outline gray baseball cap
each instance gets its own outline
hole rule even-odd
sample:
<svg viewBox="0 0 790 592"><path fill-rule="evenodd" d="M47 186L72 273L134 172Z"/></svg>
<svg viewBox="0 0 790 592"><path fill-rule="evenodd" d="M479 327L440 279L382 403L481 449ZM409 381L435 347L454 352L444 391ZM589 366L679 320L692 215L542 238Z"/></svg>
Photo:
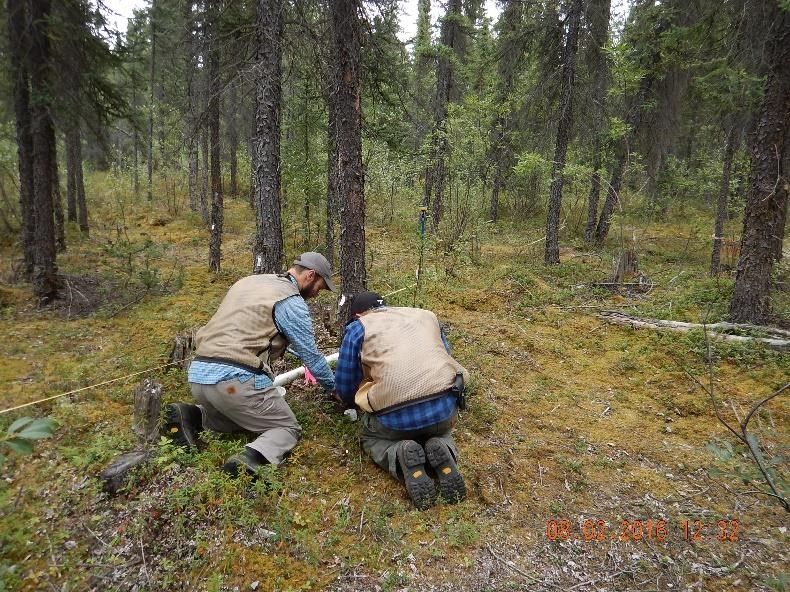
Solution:
<svg viewBox="0 0 790 592"><path fill-rule="evenodd" d="M323 278L329 290L335 292L336 288L332 280L332 272L330 263L323 255L317 252L304 252L292 264L301 266L305 268L313 270Z"/></svg>

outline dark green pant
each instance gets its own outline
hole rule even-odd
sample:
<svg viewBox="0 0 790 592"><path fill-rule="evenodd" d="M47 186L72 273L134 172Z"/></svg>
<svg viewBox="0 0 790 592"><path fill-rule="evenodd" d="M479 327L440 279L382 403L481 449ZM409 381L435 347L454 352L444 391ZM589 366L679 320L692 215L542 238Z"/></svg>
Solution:
<svg viewBox="0 0 790 592"><path fill-rule="evenodd" d="M441 439L449 448L456 462L458 458L458 451L451 432L456 420L457 412L447 420L416 430L403 431L390 429L381 424L374 415L362 412L362 431L361 440L363 449L379 467L387 471L396 479L400 479L398 474L397 451L400 444L403 440L413 440L424 446L427 440L434 437Z"/></svg>

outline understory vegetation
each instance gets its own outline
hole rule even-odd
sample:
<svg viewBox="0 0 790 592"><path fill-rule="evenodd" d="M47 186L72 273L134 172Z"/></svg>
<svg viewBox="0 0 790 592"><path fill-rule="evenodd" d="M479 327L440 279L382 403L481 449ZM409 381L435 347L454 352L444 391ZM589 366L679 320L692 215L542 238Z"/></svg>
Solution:
<svg viewBox="0 0 790 592"><path fill-rule="evenodd" d="M368 284L398 305L429 307L446 323L454 354L473 374L469 404L455 429L470 499L420 512L413 509L402 487L372 464L358 446L357 426L331 410L316 387L293 384L287 397L304 429L303 439L282 469L268 471L260 481L231 480L218 469L245 436L206 436L200 453L186 453L163 440L154 457L114 497L102 491L97 473L118 454L131 448L132 391L138 376L0 416L0 429L22 416L54 418L58 426L51 439L37 441L32 456L11 455L0 469L0 590L534 590L569 589L584 583L602 589L785 590L787 580L787 514L773 498L755 492L763 485L744 449L716 420L710 399L688 375L712 381L723 414L734 420L788 379L789 356L760 346L713 342L710 357L702 331L682 334L636 330L607 324L597 313L615 309L641 317L711 323L725 318L733 283L729 274L708 278L711 216L701 203L682 203L657 219L642 212L636 192L625 197L625 214L615 216L616 236L600 250L590 250L574 222L564 225L560 265L548 267L542 263L543 214L491 223L472 221L449 246L441 233L427 238L419 293L414 286L421 248L416 192L400 182L391 193L375 194L367 217ZM3 246L0 322L4 408L166 364L174 334L206 322L232 281L248 273L254 216L245 200L227 201L223 271L215 275L205 269L206 230L189 210L173 211L169 199L140 205L129 198L131 179L121 174L93 172L87 178L94 224L89 239L68 224L69 248L59 259L60 272L72 285L51 308L36 309L28 285L14 281L14 246ZM788 397L779 397L757 411L751 428L779 479L787 462ZM643 287L605 287L623 240L637 253ZM330 320L335 301L321 296L313 307L319 346L326 354L337 350L339 333ZM149 374L164 385L164 403L190 398L184 370L172 367ZM324 240L314 232L309 243L296 229L299 204L284 209L287 258ZM776 290L771 307L787 318L788 293ZM567 207L565 220L574 221L574 208Z"/></svg>

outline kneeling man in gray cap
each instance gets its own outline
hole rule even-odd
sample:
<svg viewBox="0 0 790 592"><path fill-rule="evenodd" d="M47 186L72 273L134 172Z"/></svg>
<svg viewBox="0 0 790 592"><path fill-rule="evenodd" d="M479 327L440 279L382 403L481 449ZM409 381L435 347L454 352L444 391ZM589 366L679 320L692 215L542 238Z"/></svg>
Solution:
<svg viewBox="0 0 790 592"><path fill-rule="evenodd" d="M253 275L240 279L231 287L214 315L196 334L196 356L189 368L188 379L197 404L178 403L168 406L165 433L177 443L192 448L196 447L198 434L204 428L223 433L245 431L259 435L241 453L230 456L222 469L235 476L244 470L254 474L264 464L279 465L297 442L301 434L301 428L285 399L285 388L273 386L272 362L281 357L289 344L324 389L331 393L335 387L334 375L315 343L311 317L305 299L313 298L323 289L335 291L330 264L324 256L313 251L301 255L286 273Z"/></svg>

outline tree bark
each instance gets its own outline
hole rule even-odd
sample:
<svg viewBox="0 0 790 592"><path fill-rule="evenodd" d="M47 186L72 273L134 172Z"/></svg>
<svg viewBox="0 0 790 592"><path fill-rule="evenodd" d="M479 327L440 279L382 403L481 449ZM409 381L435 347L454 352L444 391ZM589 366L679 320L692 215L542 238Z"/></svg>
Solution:
<svg viewBox="0 0 790 592"><path fill-rule="evenodd" d="M139 170L139 164L140 142L138 127L135 122L132 127L133 143L133 190L136 198L139 196L140 187ZM132 76L132 106L135 111L138 107L137 92L135 78L135 76ZM76 201L75 203L75 213L76 211Z"/></svg>
<svg viewBox="0 0 790 592"><path fill-rule="evenodd" d="M32 280L35 257L34 239L36 224L36 215L33 188L33 141L31 133L31 113L29 83L29 73L25 60L28 51L29 41L24 34L27 29L26 25L25 0L7 0L8 36L15 117L19 181L19 199L22 222L21 227L21 239L24 261L25 275L28 280Z"/></svg>
<svg viewBox="0 0 790 592"><path fill-rule="evenodd" d="M202 170L199 171L200 183L200 208L204 224L208 225L210 212L209 209L209 173L210 169L209 164L209 134L206 125L203 125L199 131L200 135L201 160ZM208 96L208 91L204 89L205 96Z"/></svg>
<svg viewBox="0 0 790 592"><path fill-rule="evenodd" d="M597 220L597 214L601 183L601 177L599 171L602 165L603 157L606 114L606 92L608 87L609 73L609 61L603 47L607 44L611 9L611 0L590 0L587 11L587 19L590 29L590 44L586 53L588 68L594 78L593 86L591 95L593 127L593 172L588 200L588 209L587 220L584 232L584 238L587 243L592 242Z"/></svg>
<svg viewBox="0 0 790 592"><path fill-rule="evenodd" d="M65 231L65 224L59 178L58 162L56 152L56 147L54 133L53 129L52 146L52 152L53 156L52 160L53 198L56 252L66 252Z"/></svg>
<svg viewBox="0 0 790 592"><path fill-rule="evenodd" d="M593 167L594 171L591 178L591 185L590 192L588 196L588 205L587 220L584 232L584 240L588 243L592 241L596 225L597 217L598 203L600 194L601 180L599 169L601 165L600 151L600 147L597 143L594 149Z"/></svg>
<svg viewBox="0 0 790 592"><path fill-rule="evenodd" d="M327 184L326 207L326 256L331 265L334 265L336 250L336 227L338 215L337 177L338 173L337 134L337 100L334 96L334 89L330 89L328 100L327 153ZM330 66L331 71L330 76L333 85L337 75L334 71L335 66Z"/></svg>
<svg viewBox="0 0 790 592"><path fill-rule="evenodd" d="M207 113L210 139L211 195L210 235L209 254L209 270L217 273L221 272L221 246L223 226L223 199L221 177L220 122L220 88L219 37L217 31L217 21L219 13L217 0L213 0L208 5L210 12L210 28L208 66L209 90Z"/></svg>
<svg viewBox="0 0 790 592"><path fill-rule="evenodd" d="M281 86L282 30L282 0L258 0L257 23L257 62L255 83L256 103L252 167L255 173L256 236L253 254L253 273L280 273L283 260L283 245L281 215L281 170L280 155L282 90Z"/></svg>
<svg viewBox="0 0 790 592"><path fill-rule="evenodd" d="M197 103L195 79L197 73L195 61L197 49L195 39L195 34L193 23L194 14L193 10L194 0L187 0L184 4L185 28L185 84L187 96L187 111L185 119L184 139L187 147L188 177L188 201L191 211L195 212L199 210L198 199L198 141L199 135L197 111Z"/></svg>
<svg viewBox="0 0 790 592"><path fill-rule="evenodd" d="M32 104L31 115L31 128L33 148L33 188L36 224L34 238L35 253L33 275L33 290L41 305L46 304L56 297L58 291L53 210L52 171L52 140L54 133L51 117L51 105L50 71L51 59L48 32L48 24L51 5L49 0L32 0L30 4L31 10L31 41L29 53Z"/></svg>
<svg viewBox="0 0 790 592"><path fill-rule="evenodd" d="M426 171L423 203L424 207L432 207L431 230L436 231L443 215L443 196L446 177L446 162L448 147L445 124L448 111L448 105L455 84L453 68L453 64L447 52L456 49L460 38L460 28L458 22L461 15L461 0L448 0L447 13L441 27L440 50L437 67L437 91L435 107L434 129L432 134L431 147Z"/></svg>
<svg viewBox="0 0 790 592"><path fill-rule="evenodd" d="M155 103L156 45L157 34L156 31L156 0L151 0L151 7L149 13L150 22L151 40L150 75L150 97L148 127L148 156L147 169L148 179L147 199L152 202L153 196L153 163L154 159L153 150L154 119Z"/></svg>
<svg viewBox="0 0 790 592"><path fill-rule="evenodd" d="M512 166L513 150L508 135L511 126L510 117L510 110L507 103L513 89L519 61L523 51L523 44L520 38L522 7L520 0L508 0L503 12L502 20L503 24L499 39L499 52L501 56L498 63L498 71L499 75L496 102L499 112L493 125L493 139L491 151L494 169L491 200L489 208L489 217L496 223L499 213L499 196L506 183L507 173Z"/></svg>
<svg viewBox="0 0 790 592"><path fill-rule="evenodd" d="M612 170L611 178L608 185L607 196L602 208L595 234L594 241L596 245L601 245L608 235L611 218L615 206L619 201L619 195L626 163L629 154L634 141L641 116L642 107L653 85L654 77L652 73L648 73L643 78L627 119L628 130L620 143L617 160Z"/></svg>
<svg viewBox="0 0 790 592"><path fill-rule="evenodd" d="M75 132L74 157L74 180L76 188L76 198L77 203L79 227L82 234L86 237L89 235L88 215L83 173L82 158L82 147L81 134L78 127Z"/></svg>
<svg viewBox="0 0 790 592"><path fill-rule="evenodd" d="M358 0L331 0L336 76L332 95L335 101L337 133L336 155L338 164L337 175L337 192L340 208L340 268L343 294L349 295L366 289L365 242L365 204L361 130L361 82L362 78L360 6ZM339 318L342 324L347 318L349 297L341 309Z"/></svg>
<svg viewBox="0 0 790 592"><path fill-rule="evenodd" d="M770 316L770 280L774 263L780 259L785 227L789 179L787 168L790 156L790 11L780 7L775 0L770 0L770 6L772 27L766 49L768 72L751 151L751 163L740 255L737 267L735 285L730 307L730 317L737 322L765 322Z"/></svg>
<svg viewBox="0 0 790 592"><path fill-rule="evenodd" d="M67 174L67 217L69 222L77 222L77 195L75 175L75 139L73 129L68 129L65 135L66 166Z"/></svg>
<svg viewBox="0 0 790 592"><path fill-rule="evenodd" d="M736 146L738 133L734 124L729 129L727 133L725 149L723 160L723 168L722 177L719 190L713 238L713 244L711 262L710 275L714 277L718 275L720 270L720 261L721 247L723 238L724 226L727 216L727 210L730 185L731 165Z"/></svg>
<svg viewBox="0 0 790 592"><path fill-rule="evenodd" d="M237 169L238 169L238 138L237 119L236 112L238 108L236 82L232 82L228 91L228 108L226 109L228 140L229 163L230 175L230 186L229 195L235 198L238 194Z"/></svg>
<svg viewBox="0 0 790 592"><path fill-rule="evenodd" d="M656 108L649 126L649 132L646 136L647 145L645 157L645 164L647 176L645 191L655 211L664 210L667 204L659 204L658 188L661 170L666 155L670 153L681 123L683 100L691 80L691 71L678 65L673 65L658 85L657 92ZM687 12L681 8L680 13ZM691 20L685 17L685 21Z"/></svg>
<svg viewBox="0 0 790 592"><path fill-rule="evenodd" d="M547 225L544 260L546 264L559 264L559 219L561 207L563 175L570 132L573 121L573 98L579 26L582 12L583 4L582 0L574 0L567 14L567 29L563 60L562 77L562 92L553 165L547 216Z"/></svg>

